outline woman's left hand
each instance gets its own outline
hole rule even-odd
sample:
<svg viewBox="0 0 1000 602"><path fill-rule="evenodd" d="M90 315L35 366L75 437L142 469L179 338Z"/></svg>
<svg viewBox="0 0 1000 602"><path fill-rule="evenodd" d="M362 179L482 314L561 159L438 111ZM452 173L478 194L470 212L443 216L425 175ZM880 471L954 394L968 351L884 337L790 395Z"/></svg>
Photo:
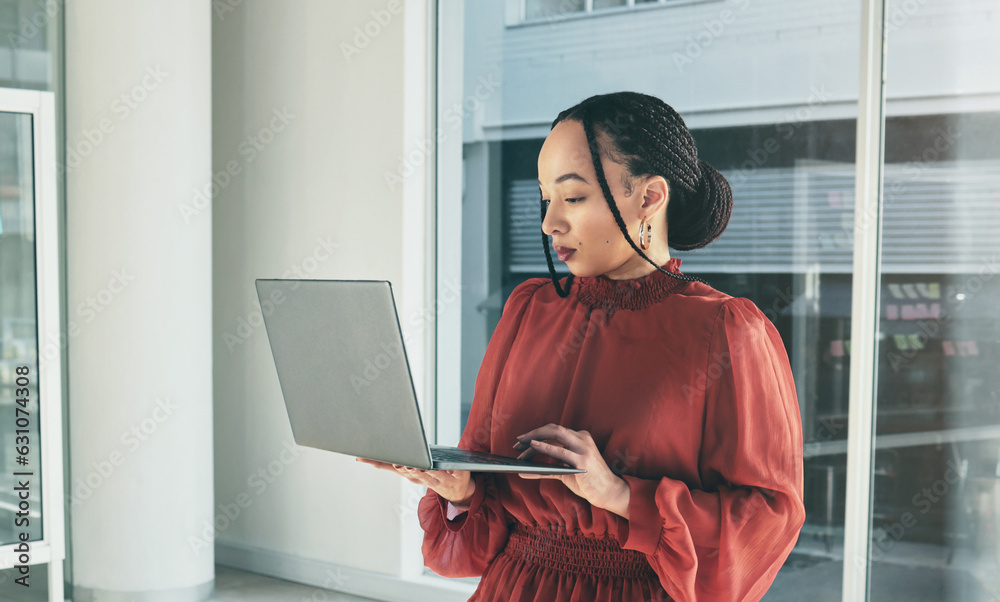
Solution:
<svg viewBox="0 0 1000 602"><path fill-rule="evenodd" d="M538 452L562 461L572 467L584 469L586 473L578 473L546 475L526 473L517 473L522 478L552 478L561 480L569 489L595 506L606 509L621 507L621 501L627 500L629 493L629 486L625 480L613 473L599 451L589 432L585 430L577 431L551 423L530 431L518 437L519 441L513 448L524 451L517 458L528 460Z"/></svg>

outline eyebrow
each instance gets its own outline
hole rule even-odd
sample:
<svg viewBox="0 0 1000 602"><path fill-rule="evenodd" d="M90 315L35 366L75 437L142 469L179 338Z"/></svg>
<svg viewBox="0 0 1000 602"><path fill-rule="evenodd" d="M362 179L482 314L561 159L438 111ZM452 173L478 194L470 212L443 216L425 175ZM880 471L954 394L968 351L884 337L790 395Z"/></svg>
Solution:
<svg viewBox="0 0 1000 602"><path fill-rule="evenodd" d="M555 181L555 185L571 179L578 180L586 184L590 184L586 179L574 172L571 172L558 177ZM541 182L539 179L539 186L541 186Z"/></svg>

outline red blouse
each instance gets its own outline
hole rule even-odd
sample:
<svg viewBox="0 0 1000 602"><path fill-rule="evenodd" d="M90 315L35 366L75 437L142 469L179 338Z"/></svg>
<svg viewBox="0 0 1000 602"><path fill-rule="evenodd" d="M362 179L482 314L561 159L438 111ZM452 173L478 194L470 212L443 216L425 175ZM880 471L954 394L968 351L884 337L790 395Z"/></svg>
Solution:
<svg viewBox="0 0 1000 602"><path fill-rule="evenodd" d="M589 431L610 468L630 486L629 519L593 506L556 479L523 479L512 473L472 472L476 487L470 509L449 520L449 503L430 488L419 503L418 517L425 534L422 547L425 565L447 577L483 576L471 601L633 601L668 600L755 601L761 599L796 542L804 517L801 419L787 354L775 327L749 299L731 297L699 282L686 282L656 271L632 280L611 280L605 276L575 277L569 296L560 298L548 278L532 278L518 285L508 299L479 370L470 414L458 447L515 457L515 436L549 423ZM679 274L680 259L672 258L663 268ZM534 460L559 464L557 460L539 453Z"/></svg>

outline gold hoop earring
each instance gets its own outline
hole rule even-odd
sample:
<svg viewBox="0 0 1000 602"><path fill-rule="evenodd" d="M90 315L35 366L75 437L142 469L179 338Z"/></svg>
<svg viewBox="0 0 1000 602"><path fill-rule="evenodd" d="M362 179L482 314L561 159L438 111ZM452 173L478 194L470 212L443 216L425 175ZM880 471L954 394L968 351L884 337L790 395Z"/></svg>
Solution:
<svg viewBox="0 0 1000 602"><path fill-rule="evenodd" d="M639 238L640 248L644 250L648 249L651 239L651 235L652 225L646 223L645 218L643 218L639 226Z"/></svg>

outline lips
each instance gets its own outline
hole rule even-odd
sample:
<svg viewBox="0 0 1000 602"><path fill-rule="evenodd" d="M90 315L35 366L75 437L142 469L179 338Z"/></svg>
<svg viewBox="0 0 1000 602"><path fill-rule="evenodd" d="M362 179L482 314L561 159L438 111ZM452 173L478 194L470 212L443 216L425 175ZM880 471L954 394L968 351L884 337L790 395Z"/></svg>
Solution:
<svg viewBox="0 0 1000 602"><path fill-rule="evenodd" d="M558 255L559 260L566 261L575 251L575 249L569 247L565 247L557 245L554 245L553 249L554 248Z"/></svg>

